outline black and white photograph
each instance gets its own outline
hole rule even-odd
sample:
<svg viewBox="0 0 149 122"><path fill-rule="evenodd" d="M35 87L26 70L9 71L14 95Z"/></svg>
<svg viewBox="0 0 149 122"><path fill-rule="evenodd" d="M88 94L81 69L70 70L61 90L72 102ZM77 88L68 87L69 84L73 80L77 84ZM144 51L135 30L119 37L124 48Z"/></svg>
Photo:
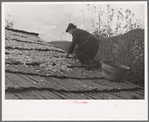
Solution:
<svg viewBox="0 0 149 122"><path fill-rule="evenodd" d="M2 44L3 60L2 70L3 76L2 87L3 113L3 120L107 120L122 120L147 120L147 93L148 89L147 78L147 42L147 1L137 1L135 2L131 1L105 2L97 2L90 1L86 2L2 2ZM36 113L29 114L26 109L29 108ZM45 111L48 115L46 119L46 114L40 115ZM54 116L57 110L58 116ZM85 111L89 112L81 116ZM77 113L72 113L75 111L80 111ZM91 109L87 109L88 105ZM70 113L71 107L73 109Z"/></svg>

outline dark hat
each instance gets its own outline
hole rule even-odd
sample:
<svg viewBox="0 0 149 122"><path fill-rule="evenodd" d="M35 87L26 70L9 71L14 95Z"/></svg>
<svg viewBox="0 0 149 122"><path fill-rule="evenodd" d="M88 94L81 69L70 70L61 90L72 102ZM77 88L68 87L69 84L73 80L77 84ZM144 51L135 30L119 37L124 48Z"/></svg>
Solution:
<svg viewBox="0 0 149 122"><path fill-rule="evenodd" d="M73 24L73 23L69 23L68 27L67 27L66 31L67 33L69 29L71 28L75 28L78 27Z"/></svg>

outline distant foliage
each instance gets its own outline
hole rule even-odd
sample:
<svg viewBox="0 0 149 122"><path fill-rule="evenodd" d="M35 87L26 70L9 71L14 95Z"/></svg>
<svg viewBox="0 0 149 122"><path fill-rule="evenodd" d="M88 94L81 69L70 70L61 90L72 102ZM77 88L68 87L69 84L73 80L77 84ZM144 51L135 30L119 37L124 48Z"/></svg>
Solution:
<svg viewBox="0 0 149 122"><path fill-rule="evenodd" d="M5 19L5 27L9 28L13 28L14 26L14 20L11 20L10 17L12 15L8 15L8 19Z"/></svg>
<svg viewBox="0 0 149 122"><path fill-rule="evenodd" d="M50 41L52 42L48 42L51 44L58 48L59 48L67 52L68 52L69 48L71 44L71 42L65 41Z"/></svg>
<svg viewBox="0 0 149 122"><path fill-rule="evenodd" d="M107 38L98 37L100 41L100 46L99 51L96 58L97 59L101 61L110 61L122 64L130 67L131 68L131 72L129 80L130 81L134 83L139 85L144 86L144 30L142 29L134 29L136 30L131 30L131 31L125 34L117 36L115 36Z"/></svg>
<svg viewBox="0 0 149 122"><path fill-rule="evenodd" d="M92 28L90 30L91 31L95 34L104 37L110 37L123 34L129 32L131 30L141 28L141 29L145 27L144 26L143 22L139 19L135 19L135 13L128 9L124 10L121 8L117 9L111 8L110 4L109 3L106 7L107 10L105 12L101 5L100 7L89 5L91 4L87 4L88 7L89 19L86 19L83 9L81 12L84 19L84 25L91 25ZM88 30L90 29L86 29Z"/></svg>

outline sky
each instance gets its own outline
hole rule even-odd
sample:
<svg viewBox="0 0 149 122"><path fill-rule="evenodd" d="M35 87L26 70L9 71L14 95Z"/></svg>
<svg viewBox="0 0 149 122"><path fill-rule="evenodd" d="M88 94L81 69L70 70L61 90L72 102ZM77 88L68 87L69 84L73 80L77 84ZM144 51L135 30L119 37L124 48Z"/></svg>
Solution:
<svg viewBox="0 0 149 122"><path fill-rule="evenodd" d="M110 8L118 9L122 8L124 12L126 9L130 9L134 14L135 12L135 18L144 21L145 9L144 2L92 2L41 2L17 2L6 2L8 3L3 2L2 4L3 14L3 18L16 21L14 23L14 29L18 29L31 32L39 33L39 37L45 40L46 41L71 41L72 37L71 35L65 32L67 27L69 23L74 23L79 28L89 31L91 30L91 25L90 18L93 14L87 10L96 6L97 10L101 10L101 9L106 13L106 8L108 4L112 7Z"/></svg>

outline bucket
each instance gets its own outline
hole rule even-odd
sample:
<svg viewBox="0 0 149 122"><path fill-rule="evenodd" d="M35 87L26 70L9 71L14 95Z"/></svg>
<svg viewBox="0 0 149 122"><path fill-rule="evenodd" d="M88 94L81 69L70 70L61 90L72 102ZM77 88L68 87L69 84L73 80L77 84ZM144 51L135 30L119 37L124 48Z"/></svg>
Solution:
<svg viewBox="0 0 149 122"><path fill-rule="evenodd" d="M101 73L102 77L104 77L106 79L114 81L123 81L127 80L128 77L130 73L130 68L121 64L115 63L108 61L103 61L102 64L102 69Z"/></svg>

